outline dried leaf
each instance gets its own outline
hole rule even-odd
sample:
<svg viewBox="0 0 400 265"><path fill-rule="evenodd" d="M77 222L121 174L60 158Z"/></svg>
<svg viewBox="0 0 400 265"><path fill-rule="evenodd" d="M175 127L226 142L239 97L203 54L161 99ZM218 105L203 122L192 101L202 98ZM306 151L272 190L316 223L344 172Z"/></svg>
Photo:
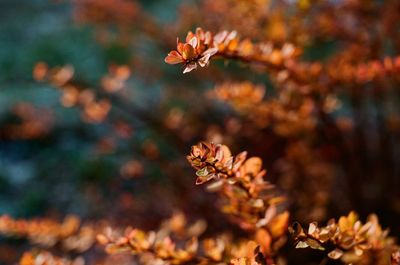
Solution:
<svg viewBox="0 0 400 265"><path fill-rule="evenodd" d="M296 244L295 248L306 248L310 246L305 242L301 241L300 241Z"/></svg>
<svg viewBox="0 0 400 265"><path fill-rule="evenodd" d="M310 247L314 249L322 250L326 249L316 240L311 238L306 238L305 241Z"/></svg>
<svg viewBox="0 0 400 265"><path fill-rule="evenodd" d="M289 215L290 215L288 211L286 211L282 213L273 218L271 222L268 225L269 230L274 238L277 238L281 236L286 233L288 225Z"/></svg>
<svg viewBox="0 0 400 265"><path fill-rule="evenodd" d="M314 234L314 232L316 232L318 224L316 223L318 222L313 222L309 224L308 234Z"/></svg>
<svg viewBox="0 0 400 265"><path fill-rule="evenodd" d="M328 253L328 257L332 259L340 259L343 255L344 254L342 250L335 248L337 249L335 249L332 251Z"/></svg>
<svg viewBox="0 0 400 265"><path fill-rule="evenodd" d="M182 55L183 59L188 60L190 60L196 57L196 53L194 47L188 43L186 43L185 45L184 43Z"/></svg>
<svg viewBox="0 0 400 265"><path fill-rule="evenodd" d="M258 157L252 157L248 159L247 159L244 164L245 172L253 176L255 176L261 171L262 167L262 160Z"/></svg>
<svg viewBox="0 0 400 265"><path fill-rule="evenodd" d="M186 73L190 72L195 69L197 68L197 64L196 62L192 62L186 65L185 66L183 73L185 74Z"/></svg>
<svg viewBox="0 0 400 265"><path fill-rule="evenodd" d="M209 172L207 167L205 167L201 169L197 171L196 170L196 175L199 177L203 177L207 176L210 172Z"/></svg>
<svg viewBox="0 0 400 265"><path fill-rule="evenodd" d="M224 180L220 179L222 180L218 180L211 183L206 187L207 191L211 192L215 192L219 190L223 187L224 181Z"/></svg>
<svg viewBox="0 0 400 265"><path fill-rule="evenodd" d="M265 252L269 253L271 249L272 238L271 236L266 229L262 229L262 228L256 231L255 237L255 241L259 244L260 244L262 248Z"/></svg>
<svg viewBox="0 0 400 265"><path fill-rule="evenodd" d="M176 64L184 62L184 61L181 55L176 51L171 51L167 56L165 59L165 62L169 64Z"/></svg>

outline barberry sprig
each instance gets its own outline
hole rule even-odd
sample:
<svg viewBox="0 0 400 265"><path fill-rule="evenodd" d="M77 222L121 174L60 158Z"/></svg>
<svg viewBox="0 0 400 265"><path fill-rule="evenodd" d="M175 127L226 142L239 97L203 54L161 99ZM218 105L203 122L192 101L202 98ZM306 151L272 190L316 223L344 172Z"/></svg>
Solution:
<svg viewBox="0 0 400 265"><path fill-rule="evenodd" d="M395 244L393 238L388 236L388 230L383 230L380 225L377 216L373 214L369 216L365 225L358 219L358 215L354 212L350 212L347 216L340 217L338 221L331 219L326 226L320 228L316 222L309 224L308 230L304 230L299 223L294 223L289 229L296 242L296 248L310 248L324 251L328 251L328 257L332 259L340 259L347 264L352 263L357 265L359 261L362 264L373 264L371 263L364 263L369 260L375 260L376 264L387 264L391 257L395 260L397 255L395 251L398 247Z"/></svg>
<svg viewBox="0 0 400 265"><path fill-rule="evenodd" d="M210 58L218 52L218 49L214 46L212 33L209 31L204 31L198 27L195 34L190 31L187 35L185 44L181 42L177 38L177 50L171 51L165 59L165 62L169 64L175 64L184 63L185 67L183 73L189 72L197 68L197 64L203 67L208 65Z"/></svg>
<svg viewBox="0 0 400 265"><path fill-rule="evenodd" d="M303 52L301 48L291 43L277 44L270 42L265 42L255 43L248 39L241 39L236 31L222 31L214 34L209 31L205 31L198 27L195 34L190 31L187 35L185 44L177 41L177 49L170 52L165 59L165 62L169 64L184 64L184 73L187 73L197 68L197 65L204 67L208 65L211 59L216 58L220 58L261 65L266 67L273 80L280 84L287 83L290 87L297 83L302 89L311 90L326 90L326 86L332 89L336 87L339 88L350 83L356 85L365 84L369 82L381 82L383 78L391 78L399 82L398 75L400 72L400 56L386 57L378 60L349 62L345 60L331 60L326 63L316 62L311 62L300 60L299 57Z"/></svg>
<svg viewBox="0 0 400 265"><path fill-rule="evenodd" d="M243 152L233 157L229 148L224 145L217 145L210 143L200 143L192 147L190 155L187 156L188 161L196 170L197 179L195 184L202 184L208 182L212 182L207 186L207 190L216 192L220 195L223 201L221 210L229 216L231 220L238 224L242 229L253 232L257 242L261 244L262 250L266 253L271 254L277 247L276 242L282 243L286 231L289 214L287 211L283 211L283 204L285 197L279 194L276 188L270 183L264 180L266 172L262 167L262 160L257 157L247 158L247 152Z"/></svg>
<svg viewBox="0 0 400 265"><path fill-rule="evenodd" d="M296 57L301 53L291 44L286 44L281 47L274 47L272 43L253 44L249 39L240 40L236 31L222 31L214 35L209 31L205 31L201 28L197 28L195 33L189 32L186 37L186 42L182 43L177 39L177 49L170 52L165 59L165 63L174 64L184 63L184 69L183 73L189 72L197 68L198 65L204 67L208 65L211 58L216 57L220 57L228 59L233 59L245 62L249 62L260 63L272 67L276 67L282 64L286 60Z"/></svg>
<svg viewBox="0 0 400 265"><path fill-rule="evenodd" d="M96 226L89 224L81 224L81 220L75 216L68 216L61 222L51 219L45 218L41 218L29 220L21 219L14 219L7 215L0 216L0 235L16 238L27 238L32 244L48 248L59 245L66 251L77 252L79 253L84 252L90 248L95 242Z"/></svg>
<svg viewBox="0 0 400 265"><path fill-rule="evenodd" d="M47 251L37 250L31 250L33 251L28 251L23 254L18 263L20 265L75 265L84 265L85 263L84 259L82 257L78 257L72 260L72 259L65 258L53 255L53 254Z"/></svg>
<svg viewBox="0 0 400 265"><path fill-rule="evenodd" d="M101 234L97 236L98 242L104 246L107 253L112 254L127 252L139 257L143 264L191 264L214 265L237 265L241 264L264 265L268 265L273 264L272 259L261 252L259 247L255 241L243 240L235 243L231 237L227 235L221 235L214 238L207 238L199 241L199 236L204 229L197 230L193 227L200 227L196 223L190 226L186 226L186 220L182 214L175 214L171 219L164 222L160 229L156 231L145 231L138 229L127 228L124 232L108 228ZM179 239L176 233L178 230L187 231L186 235L191 237Z"/></svg>

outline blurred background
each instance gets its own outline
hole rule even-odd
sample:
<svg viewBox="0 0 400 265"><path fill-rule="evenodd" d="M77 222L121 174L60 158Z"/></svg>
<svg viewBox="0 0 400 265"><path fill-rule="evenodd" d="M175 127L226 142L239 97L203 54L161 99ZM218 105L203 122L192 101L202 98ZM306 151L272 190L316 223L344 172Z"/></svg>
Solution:
<svg viewBox="0 0 400 265"><path fill-rule="evenodd" d="M215 196L194 185L195 177L185 159L192 145L201 140L227 144L235 154L245 150L264 159L268 179L290 197L291 218L300 222L325 221L354 209L363 217L376 211L385 227L390 226L392 235L400 235L400 160L399 72L400 60L394 61L387 76L372 80L357 71L358 82L346 80L346 67L394 57L400 53L400 6L397 0L379 1L254 0L200 1L158 0L151 1L121 0L0 0L0 215L7 214L15 218L47 217L59 220L72 213L86 222L101 221L120 226L131 225L152 230L179 208L192 220L203 218L208 221L208 234L228 230L241 234L237 227L225 221L215 202ZM259 66L219 60L209 66L184 75L180 66L172 66L164 63L165 54L176 47L176 37L184 40L186 33L197 27L217 32L221 30L237 30L240 36L256 42L270 42L279 47L289 42L302 49L301 60L319 65L326 64L331 76L343 76L340 82L332 83L307 99L295 89L280 89L276 82L277 77ZM23 251L31 247L28 241L0 236L0 264L14 264ZM262 96L253 102L244 85L247 80L262 87ZM218 85L240 83L234 95L218 96ZM278 100L278 106L263 105L262 110L251 108L261 101L267 102L283 98L291 100L289 105ZM323 115L315 110L319 103L323 104ZM284 114L272 118L269 112Z"/></svg>

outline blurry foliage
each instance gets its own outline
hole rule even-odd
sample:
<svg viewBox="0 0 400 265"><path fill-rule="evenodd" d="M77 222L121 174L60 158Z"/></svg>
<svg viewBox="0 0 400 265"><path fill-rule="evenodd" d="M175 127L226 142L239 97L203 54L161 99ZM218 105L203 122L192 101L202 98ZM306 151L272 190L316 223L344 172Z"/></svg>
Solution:
<svg viewBox="0 0 400 265"><path fill-rule="evenodd" d="M400 148L400 100L398 88L400 81L400 3L396 0L220 0L167 1L111 0L2 0L0 8L0 263L29 265L138 264L228 264L232 265L337 264L400 264L400 251L395 239L400 235ZM205 185L207 192L193 184ZM187 162L196 170L194 175Z"/></svg>

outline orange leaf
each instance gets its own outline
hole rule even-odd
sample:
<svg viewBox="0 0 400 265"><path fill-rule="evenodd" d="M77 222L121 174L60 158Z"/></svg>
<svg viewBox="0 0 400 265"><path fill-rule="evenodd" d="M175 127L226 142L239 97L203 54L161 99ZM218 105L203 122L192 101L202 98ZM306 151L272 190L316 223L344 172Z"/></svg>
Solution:
<svg viewBox="0 0 400 265"><path fill-rule="evenodd" d="M183 59L188 60L194 59L196 57L196 53L194 47L187 43L185 45L184 43L182 55Z"/></svg>
<svg viewBox="0 0 400 265"><path fill-rule="evenodd" d="M176 64L184 62L184 61L181 55L176 51L171 51L165 59L165 62L169 64Z"/></svg>

